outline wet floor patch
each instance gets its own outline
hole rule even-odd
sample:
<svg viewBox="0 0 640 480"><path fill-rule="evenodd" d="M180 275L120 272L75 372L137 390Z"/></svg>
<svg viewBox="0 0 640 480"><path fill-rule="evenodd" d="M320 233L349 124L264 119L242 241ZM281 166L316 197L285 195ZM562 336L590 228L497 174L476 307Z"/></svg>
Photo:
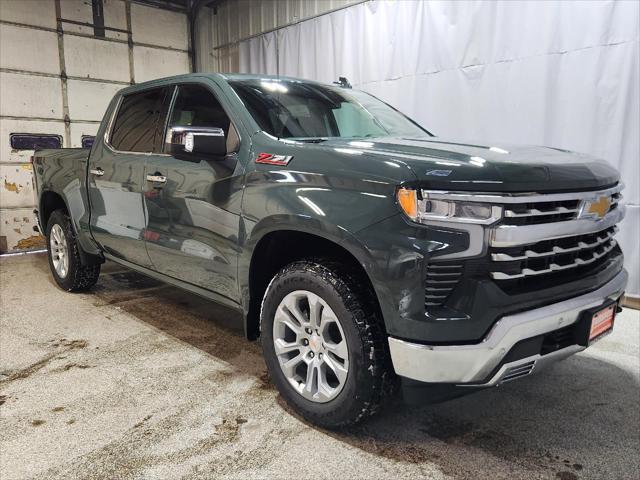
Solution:
<svg viewBox="0 0 640 480"><path fill-rule="evenodd" d="M28 378L32 375L44 368L55 359L64 358L64 354L77 350L86 348L88 343L84 340L68 340L64 338L48 341L47 345L53 349L52 351L36 362L22 369L11 372L6 372L0 380L0 386L14 381Z"/></svg>

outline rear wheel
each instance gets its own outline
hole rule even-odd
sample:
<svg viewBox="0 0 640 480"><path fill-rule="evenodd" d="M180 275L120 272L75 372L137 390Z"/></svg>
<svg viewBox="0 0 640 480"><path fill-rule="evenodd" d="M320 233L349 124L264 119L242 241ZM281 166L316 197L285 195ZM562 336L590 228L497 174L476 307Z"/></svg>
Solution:
<svg viewBox="0 0 640 480"><path fill-rule="evenodd" d="M100 271L100 263L88 265L83 264L76 238L69 216L64 210L56 210L51 215L48 222L46 234L50 268L55 281L63 289L72 292L87 290L97 283Z"/></svg>
<svg viewBox="0 0 640 480"><path fill-rule="evenodd" d="M384 400L393 389L395 378L390 364L386 340L373 295L361 286L363 282L338 264L327 261L300 261L288 265L275 276L265 292L261 312L261 331L263 350L267 366L276 386L291 407L308 420L323 427L336 428L356 423L378 411Z"/></svg>

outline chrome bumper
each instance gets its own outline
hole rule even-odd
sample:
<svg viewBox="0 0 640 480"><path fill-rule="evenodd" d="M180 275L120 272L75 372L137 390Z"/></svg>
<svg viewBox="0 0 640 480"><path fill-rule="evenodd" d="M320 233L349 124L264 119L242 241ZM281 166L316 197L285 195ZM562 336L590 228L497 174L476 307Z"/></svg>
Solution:
<svg viewBox="0 0 640 480"><path fill-rule="evenodd" d="M574 345L543 356L536 355L503 365L489 380L484 381L496 368L510 349L519 341L547 333L572 324L578 321L581 311L601 305L606 299L617 299L623 294L628 278L627 270L622 270L619 274L606 284L593 292L561 302L514 315L505 316L496 323L484 340L477 344L467 345L433 346L412 343L389 337L390 351L395 372L400 376L423 382L437 383L468 384L472 386L491 386L526 375L546 364L564 358L585 348L584 346Z"/></svg>

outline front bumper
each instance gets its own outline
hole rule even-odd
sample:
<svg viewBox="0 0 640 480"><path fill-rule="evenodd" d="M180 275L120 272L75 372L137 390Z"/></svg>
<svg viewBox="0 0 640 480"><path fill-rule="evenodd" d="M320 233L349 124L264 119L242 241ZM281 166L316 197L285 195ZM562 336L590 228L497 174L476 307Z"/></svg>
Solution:
<svg viewBox="0 0 640 480"><path fill-rule="evenodd" d="M468 345L428 345L412 343L389 336L390 351L395 372L400 376L423 382L456 384L482 387L496 385L505 381L526 375L546 364L566 357L584 349L586 345L574 344L547 354L538 353L514 361L504 362L505 357L517 343L530 338L545 334L576 323L583 311L603 304L608 299L617 299L623 294L628 278L627 272L623 270L611 280L595 291L557 303L501 318L480 343Z"/></svg>

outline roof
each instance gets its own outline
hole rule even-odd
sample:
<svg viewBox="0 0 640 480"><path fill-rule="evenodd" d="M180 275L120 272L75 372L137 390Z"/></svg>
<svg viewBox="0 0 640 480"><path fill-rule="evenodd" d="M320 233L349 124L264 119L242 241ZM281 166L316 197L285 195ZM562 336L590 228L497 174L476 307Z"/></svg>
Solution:
<svg viewBox="0 0 640 480"><path fill-rule="evenodd" d="M125 94L136 91L142 90L146 88L174 82L183 82L190 79L206 77L214 79L222 79L226 81L268 80L275 80L291 82L297 82L321 85L328 85L327 83L311 80L292 77L272 75L250 74L228 73L197 72L192 73L166 77L156 79L143 82L124 88L121 92Z"/></svg>

